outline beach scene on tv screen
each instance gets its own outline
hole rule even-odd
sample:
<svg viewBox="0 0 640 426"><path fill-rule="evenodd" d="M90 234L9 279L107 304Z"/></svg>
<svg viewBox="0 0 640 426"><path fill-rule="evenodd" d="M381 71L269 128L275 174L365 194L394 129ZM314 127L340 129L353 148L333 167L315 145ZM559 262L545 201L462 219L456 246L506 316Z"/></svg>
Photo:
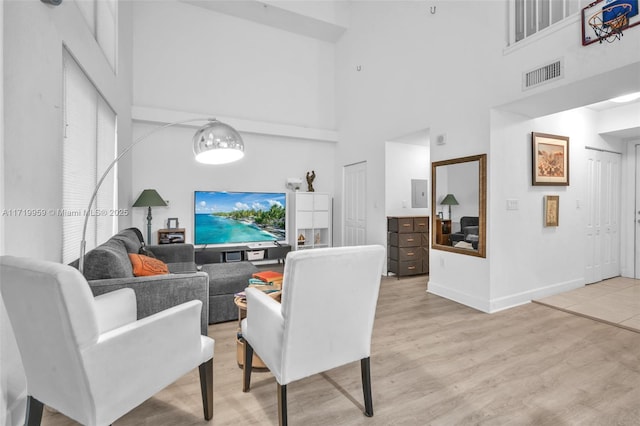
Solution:
<svg viewBox="0 0 640 426"><path fill-rule="evenodd" d="M286 193L238 192L207 192L197 191L194 195L195 223L194 244L221 244L278 241L286 240Z"/></svg>

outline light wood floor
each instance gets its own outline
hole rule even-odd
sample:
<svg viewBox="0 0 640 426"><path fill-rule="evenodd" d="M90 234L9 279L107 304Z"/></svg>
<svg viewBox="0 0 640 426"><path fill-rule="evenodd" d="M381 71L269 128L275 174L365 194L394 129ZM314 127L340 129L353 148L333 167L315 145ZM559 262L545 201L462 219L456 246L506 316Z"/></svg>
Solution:
<svg viewBox="0 0 640 426"><path fill-rule="evenodd" d="M628 329L640 333L640 280L621 277L617 277L593 284L571 291L540 299L534 302L572 313Z"/></svg>
<svg viewBox="0 0 640 426"><path fill-rule="evenodd" d="M372 376L375 417L363 417L359 362L288 385L289 419L291 425L520 425L640 425L640 334L534 303L489 315L425 292L427 278L383 278L372 345ZM241 372L236 365L235 322L211 325L208 332L216 341L214 364L214 416L211 425L277 425L276 384L270 373L253 373L251 393L241 392ZM197 371L190 373L118 421L114 425L204 425ZM73 425L64 415L46 412L43 425Z"/></svg>

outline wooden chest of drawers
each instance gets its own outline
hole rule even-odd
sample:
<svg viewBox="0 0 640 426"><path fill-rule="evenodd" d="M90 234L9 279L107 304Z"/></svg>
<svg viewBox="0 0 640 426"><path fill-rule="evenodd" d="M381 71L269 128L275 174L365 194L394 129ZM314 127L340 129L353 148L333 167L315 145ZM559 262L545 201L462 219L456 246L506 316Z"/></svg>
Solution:
<svg viewBox="0 0 640 426"><path fill-rule="evenodd" d="M399 276L397 277L421 274L427 274L429 271L429 217L423 216L416 217L387 217L388 233L388 243L387 251L388 255L387 264L387 273L391 272Z"/></svg>

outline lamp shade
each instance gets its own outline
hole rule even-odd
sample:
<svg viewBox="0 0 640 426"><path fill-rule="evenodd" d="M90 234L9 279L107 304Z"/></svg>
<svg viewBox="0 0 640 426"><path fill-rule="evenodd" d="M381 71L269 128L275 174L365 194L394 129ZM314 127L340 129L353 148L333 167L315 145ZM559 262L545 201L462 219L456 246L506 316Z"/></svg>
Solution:
<svg viewBox="0 0 640 426"><path fill-rule="evenodd" d="M455 205L460 205L453 194L447 194L441 202L440 204L443 205L450 205L448 206Z"/></svg>
<svg viewBox="0 0 640 426"><path fill-rule="evenodd" d="M140 195L131 207L142 207L163 206L167 206L166 202L162 198L155 189L145 189Z"/></svg>
<svg viewBox="0 0 640 426"><path fill-rule="evenodd" d="M193 137L193 150L197 161L206 164L224 164L239 160L244 156L244 143L239 133L230 126L217 120L212 120L196 131Z"/></svg>

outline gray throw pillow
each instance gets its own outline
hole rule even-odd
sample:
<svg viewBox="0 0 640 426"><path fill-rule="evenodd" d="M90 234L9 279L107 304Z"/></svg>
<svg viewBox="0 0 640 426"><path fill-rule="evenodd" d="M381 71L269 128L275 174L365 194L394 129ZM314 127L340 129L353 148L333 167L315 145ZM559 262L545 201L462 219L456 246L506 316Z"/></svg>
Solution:
<svg viewBox="0 0 640 426"><path fill-rule="evenodd" d="M84 274L87 280L133 277L133 273L131 263L124 242L118 239L111 239L103 244L88 252L85 257L84 268Z"/></svg>

